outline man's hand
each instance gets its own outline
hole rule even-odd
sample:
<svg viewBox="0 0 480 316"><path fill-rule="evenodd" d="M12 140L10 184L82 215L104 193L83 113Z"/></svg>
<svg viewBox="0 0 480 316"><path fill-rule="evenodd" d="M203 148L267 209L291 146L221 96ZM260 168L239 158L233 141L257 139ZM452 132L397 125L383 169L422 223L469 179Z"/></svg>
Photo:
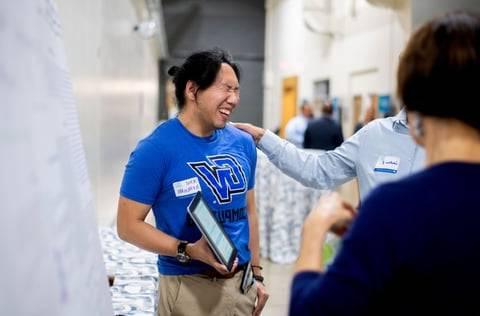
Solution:
<svg viewBox="0 0 480 316"><path fill-rule="evenodd" d="M228 271L227 267L219 262L218 261L211 250L207 242L203 236L199 240L194 243L190 243L187 245L186 252L191 258L205 263L211 266L221 274L227 274L231 272L231 271ZM232 267L232 271L235 270L238 264L238 258L236 258Z"/></svg>
<svg viewBox="0 0 480 316"><path fill-rule="evenodd" d="M261 313L269 297L269 294L267 293L265 285L263 283L255 281L256 282L257 290L257 303L252 315L255 316L260 316Z"/></svg>
<svg viewBox="0 0 480 316"><path fill-rule="evenodd" d="M234 123L235 127L242 130L246 132L252 136L256 144L258 144L258 143L265 133L264 129L253 125L248 123Z"/></svg>

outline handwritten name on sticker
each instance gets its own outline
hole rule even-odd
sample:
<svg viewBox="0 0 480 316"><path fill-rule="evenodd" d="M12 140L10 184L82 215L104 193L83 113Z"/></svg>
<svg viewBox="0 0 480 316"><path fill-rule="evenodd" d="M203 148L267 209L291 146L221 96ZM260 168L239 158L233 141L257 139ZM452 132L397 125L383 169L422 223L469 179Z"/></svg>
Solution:
<svg viewBox="0 0 480 316"><path fill-rule="evenodd" d="M201 189L198 178L194 177L195 178L192 178L176 182L173 183L173 187L175 192L175 197L180 197L184 196L191 195L199 191L201 191Z"/></svg>
<svg viewBox="0 0 480 316"><path fill-rule="evenodd" d="M398 172L399 165L400 161L400 157L390 156L380 156L378 159L374 169L374 172L379 172L395 174Z"/></svg>

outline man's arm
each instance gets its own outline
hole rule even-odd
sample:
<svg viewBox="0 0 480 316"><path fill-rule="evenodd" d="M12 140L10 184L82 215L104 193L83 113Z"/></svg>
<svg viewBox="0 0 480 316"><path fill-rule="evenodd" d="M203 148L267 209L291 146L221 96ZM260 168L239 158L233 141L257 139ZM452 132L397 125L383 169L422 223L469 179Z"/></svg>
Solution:
<svg viewBox="0 0 480 316"><path fill-rule="evenodd" d="M358 158L360 139L364 133L358 133L349 138L339 147L334 150L319 154L300 149L267 130L249 124L241 123L236 123L235 126L247 132L253 137L257 144L259 149L266 154L270 161L283 172L306 186L319 189L332 189L356 177L356 165Z"/></svg>
<svg viewBox="0 0 480 316"><path fill-rule="evenodd" d="M146 217L152 206L146 204L140 203L122 196L119 198L117 220L117 230L120 238L141 248L158 254L170 256L176 256L177 248L179 240L166 234L145 222Z"/></svg>
<svg viewBox="0 0 480 316"><path fill-rule="evenodd" d="M252 189L247 192L247 209L249 229L249 247L251 254L251 264L255 266L260 266L260 256L259 235L259 231L258 218L256 210L254 190ZM259 268L253 267L253 271L255 275L261 276L263 274Z"/></svg>
<svg viewBox="0 0 480 316"><path fill-rule="evenodd" d="M254 275L261 276L262 272L260 266L260 254L259 235L259 231L258 218L256 210L254 190L252 189L247 192L247 209L249 228L249 247L251 254L251 262ZM257 304L253 313L253 316L260 315L267 301L269 296L263 283L257 282L257 297L258 299Z"/></svg>
<svg viewBox="0 0 480 316"><path fill-rule="evenodd" d="M122 196L121 196L118 203L117 226L118 235L123 240L133 244L140 248L162 255L171 256L175 257L177 253L177 248L180 242L178 239L162 232L144 221L152 205L140 203ZM213 267L218 271L223 274L229 273L228 269L217 261L204 238L203 237L194 243L189 243L186 250L187 254L193 259L201 261ZM232 268L235 269L236 262Z"/></svg>

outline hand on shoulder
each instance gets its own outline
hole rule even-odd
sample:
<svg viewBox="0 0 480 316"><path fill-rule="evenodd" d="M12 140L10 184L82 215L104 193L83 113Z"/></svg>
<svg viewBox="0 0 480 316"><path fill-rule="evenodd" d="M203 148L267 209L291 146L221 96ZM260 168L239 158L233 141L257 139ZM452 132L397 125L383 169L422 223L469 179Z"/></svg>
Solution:
<svg viewBox="0 0 480 316"><path fill-rule="evenodd" d="M244 131L252 136L256 144L258 144L258 143L265 133L265 129L256 126L249 123L234 123L234 126L239 129Z"/></svg>

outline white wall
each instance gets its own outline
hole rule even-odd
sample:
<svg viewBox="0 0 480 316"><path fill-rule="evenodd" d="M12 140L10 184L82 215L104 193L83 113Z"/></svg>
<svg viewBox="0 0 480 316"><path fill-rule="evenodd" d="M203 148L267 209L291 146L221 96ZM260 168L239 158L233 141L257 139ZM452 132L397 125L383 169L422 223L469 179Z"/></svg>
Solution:
<svg viewBox="0 0 480 316"><path fill-rule="evenodd" d="M435 17L440 16L448 12L459 10L464 10L473 12L480 13L480 1L476 0L424 0L420 1L412 1L412 25L416 28L427 21Z"/></svg>
<svg viewBox="0 0 480 316"><path fill-rule="evenodd" d="M271 1L266 1L266 31L264 88L264 126L274 129L279 126L281 118L281 105L282 79L286 77L297 75L303 71L303 56L304 34L301 16L302 8L302 1L285 1L273 0Z"/></svg>
<svg viewBox="0 0 480 316"><path fill-rule="evenodd" d="M133 30L133 26L147 15L147 11L142 0L123 1L107 0L98 1L92 0L60 0L57 5L64 31L63 35L69 68L71 72L74 92L79 113L82 134L93 191L96 200L97 216L100 225L110 225L115 218L119 187L124 167L130 152L138 140L155 126L157 113L157 67L158 41L141 39Z"/></svg>
<svg viewBox="0 0 480 316"><path fill-rule="evenodd" d="M340 97L344 108L344 131L347 136L351 133L351 106L350 101L354 93L351 89L361 87L362 73L369 73L364 93L370 92L384 94L394 94L396 66L398 57L409 33L410 28L408 0L406 7L394 11L390 9L373 7L364 0L339 0L331 1L332 9L330 16L318 14L319 25L325 30L333 32L333 37L314 33L307 29L303 20L305 15L303 5L325 1L274 0L267 3L267 35L265 76L269 85L265 92L265 106L264 127L273 128L278 125L281 113L281 86L282 78L288 75L299 75L299 101L304 98L313 98L313 82L317 80L330 79L330 93L332 97ZM315 22L314 13L309 13L309 20ZM356 87L351 86L355 82Z"/></svg>

